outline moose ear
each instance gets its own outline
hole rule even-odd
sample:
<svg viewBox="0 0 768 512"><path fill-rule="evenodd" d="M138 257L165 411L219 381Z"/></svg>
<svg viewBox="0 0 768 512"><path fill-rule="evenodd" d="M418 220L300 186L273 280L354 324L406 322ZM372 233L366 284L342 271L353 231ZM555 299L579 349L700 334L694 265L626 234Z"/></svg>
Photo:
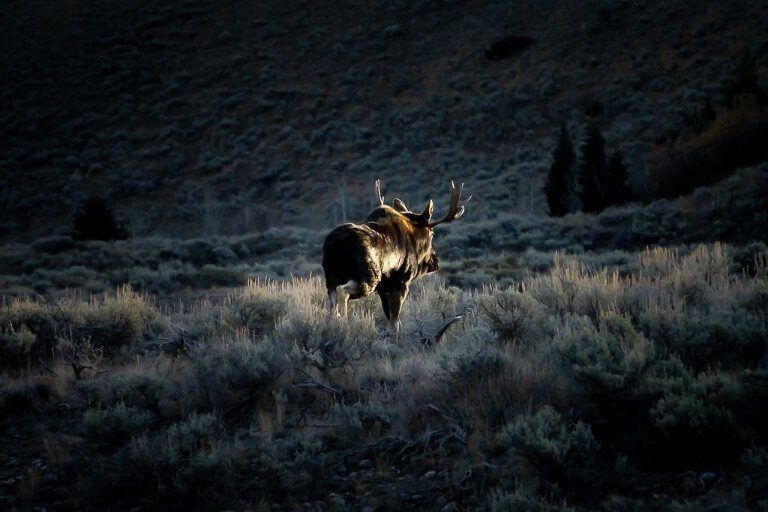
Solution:
<svg viewBox="0 0 768 512"><path fill-rule="evenodd" d="M393 208L397 211L401 213L407 212L408 210L407 206L405 205L403 201L398 198L395 198L393 202Z"/></svg>
<svg viewBox="0 0 768 512"><path fill-rule="evenodd" d="M432 200L430 199L422 213L419 215L420 219L424 222L428 222L431 218L433 213L434 213L434 204Z"/></svg>

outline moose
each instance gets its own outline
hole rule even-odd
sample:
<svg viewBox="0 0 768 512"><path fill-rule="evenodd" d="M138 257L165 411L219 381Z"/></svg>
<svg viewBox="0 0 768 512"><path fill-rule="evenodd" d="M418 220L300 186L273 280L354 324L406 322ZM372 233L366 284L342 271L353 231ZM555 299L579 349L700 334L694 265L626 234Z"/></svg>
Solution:
<svg viewBox="0 0 768 512"><path fill-rule="evenodd" d="M375 191L379 204L362 224L347 223L337 226L326 237L323 244L323 266L331 313L346 319L348 300L366 297L375 291L379 295L390 332L397 333L399 329L399 318L402 305L408 294L411 282L423 275L437 271L439 267L438 255L432 243L434 228L440 224L452 222L460 218L470 197L462 201L463 184L457 189L452 181L449 208L445 216L433 221L434 204L431 198L421 213L411 212L402 200L395 198L391 206L385 204L381 191L381 180L375 180Z"/></svg>

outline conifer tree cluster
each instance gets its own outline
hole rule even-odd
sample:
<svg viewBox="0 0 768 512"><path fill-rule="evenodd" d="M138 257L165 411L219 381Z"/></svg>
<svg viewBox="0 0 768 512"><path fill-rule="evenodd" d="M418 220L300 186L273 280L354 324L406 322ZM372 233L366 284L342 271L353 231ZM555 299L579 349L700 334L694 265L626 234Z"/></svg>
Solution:
<svg viewBox="0 0 768 512"><path fill-rule="evenodd" d="M623 161L623 155L617 150L606 156L605 140L599 128L593 124L588 127L585 140L580 149L580 154L577 162L572 140L566 127L562 127L558 143L553 154L554 159L549 171L544 190L548 203L550 216L561 216L579 210L591 213L597 213L609 206L622 204L632 199L632 192L627 183L628 173Z"/></svg>
<svg viewBox="0 0 768 512"><path fill-rule="evenodd" d="M575 184L573 172L573 167L575 160L575 152L567 128L563 125L554 154L554 160L549 172L545 185L545 192L548 202L550 216L563 216L573 210L575 195Z"/></svg>
<svg viewBox="0 0 768 512"><path fill-rule="evenodd" d="M75 214L73 223L74 225L74 237L79 240L99 240L103 241L112 240L122 240L127 238L127 233L124 227L116 221L113 212L107 204L105 200L95 197L89 197L82 206Z"/></svg>

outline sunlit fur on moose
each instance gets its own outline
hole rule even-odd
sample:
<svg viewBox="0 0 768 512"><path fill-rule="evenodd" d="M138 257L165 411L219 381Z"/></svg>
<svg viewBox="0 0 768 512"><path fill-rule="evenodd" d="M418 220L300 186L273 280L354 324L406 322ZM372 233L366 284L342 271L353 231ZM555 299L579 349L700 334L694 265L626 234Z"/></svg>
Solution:
<svg viewBox="0 0 768 512"><path fill-rule="evenodd" d="M375 188L379 204L362 224L347 223L337 226L327 236L323 245L323 266L331 310L334 314L346 317L348 300L365 297L375 291L380 297L383 309L391 331L396 332L399 328L399 318L402 304L407 296L411 282L418 277L439 270L439 260L432 243L434 227L440 224L455 221L463 215L464 207L471 197L461 202L463 183L458 189L451 182L451 194L448 212L443 218L432 221L434 206L431 198L421 213L410 212L402 200L394 199L392 206L386 205L381 194L380 181L376 179Z"/></svg>

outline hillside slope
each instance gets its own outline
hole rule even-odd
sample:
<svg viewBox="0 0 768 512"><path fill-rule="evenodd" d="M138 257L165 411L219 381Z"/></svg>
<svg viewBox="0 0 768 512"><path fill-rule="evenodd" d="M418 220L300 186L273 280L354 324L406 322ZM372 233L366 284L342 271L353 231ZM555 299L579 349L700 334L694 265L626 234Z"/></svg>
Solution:
<svg viewBox="0 0 768 512"><path fill-rule="evenodd" d="M579 134L589 111L604 130L610 146L623 148L637 189L641 189L654 142L681 122L682 114L718 92L745 47L756 56L759 75L765 78L768 65L768 5L758 0L742 2L728 10L719 2L586 2L577 6L552 0L543 2L298 2L192 1L158 5L152 2L75 1L54 3L11 1L0 13L3 41L0 47L0 238L17 241L60 231L83 198L94 193L111 201L134 235L195 236L214 233L226 235L291 225L325 228L343 219L361 217L372 203L371 183L375 176L384 179L385 194L420 203L431 193L440 204L449 177L465 181L477 199L465 222L485 221L507 213L543 214L541 184L558 127L567 121ZM534 37L534 45L506 60L488 61L482 51L494 41L511 34Z"/></svg>

